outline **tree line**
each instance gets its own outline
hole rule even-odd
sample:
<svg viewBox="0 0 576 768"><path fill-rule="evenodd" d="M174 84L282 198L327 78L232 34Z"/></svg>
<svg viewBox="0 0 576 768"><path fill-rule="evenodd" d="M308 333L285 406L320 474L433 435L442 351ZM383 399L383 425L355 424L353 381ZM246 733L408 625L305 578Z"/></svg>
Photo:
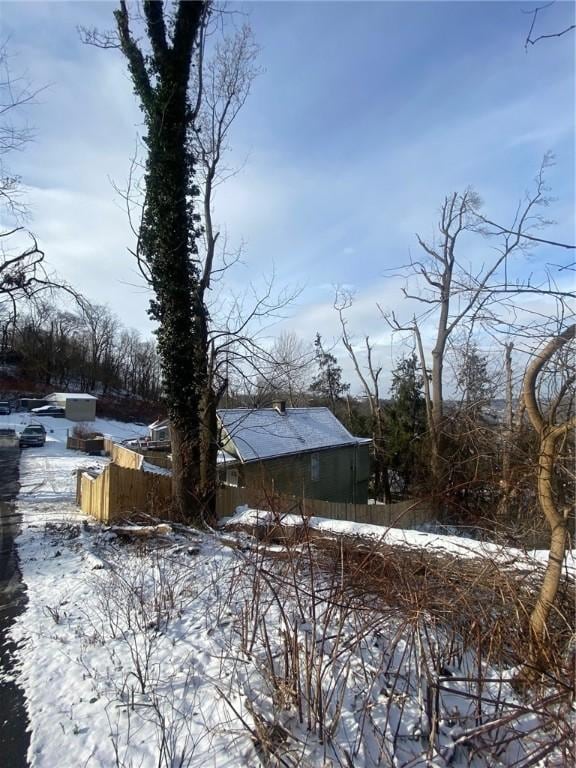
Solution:
<svg viewBox="0 0 576 768"><path fill-rule="evenodd" d="M0 349L0 361L14 364L19 380L33 382L35 390L78 390L107 395L127 395L149 401L159 401L161 397L161 379L159 358L154 340L143 338L137 330L125 328L106 306L83 302L82 309L77 311L65 310L45 301L36 301L13 322L4 327Z"/></svg>

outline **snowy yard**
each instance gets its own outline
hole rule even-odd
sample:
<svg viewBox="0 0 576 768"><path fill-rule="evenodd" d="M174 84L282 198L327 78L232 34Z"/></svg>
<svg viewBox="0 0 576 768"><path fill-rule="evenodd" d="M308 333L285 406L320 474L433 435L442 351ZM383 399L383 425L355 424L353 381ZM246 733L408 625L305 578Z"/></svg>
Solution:
<svg viewBox="0 0 576 768"><path fill-rule="evenodd" d="M84 518L74 505L75 469L106 461L65 450L65 423L51 418L45 425L53 430L45 447L22 451L19 508L24 520L18 548L29 603L11 631L19 643L19 667L31 722L30 765L39 768L90 766L407 766L560 766L570 764L571 729L569 696L552 685L523 699L510 683L517 666L461 638L468 632L421 608L409 611L369 586L361 595L354 580L365 567L361 562L353 573L349 562L316 554L309 546L258 548L250 537L232 533L211 536L180 527L152 542L126 540ZM432 557L441 548L447 556L479 554L491 565L501 556L510 564L521 556L516 550L481 550L474 542L413 532L388 532L388 544ZM356 535L382 535L377 527L317 521L313 525ZM96 427L119 438L132 435L137 428L106 421ZM537 561L523 557L522 568L538 569ZM254 512L243 512L236 520L254 521Z"/></svg>

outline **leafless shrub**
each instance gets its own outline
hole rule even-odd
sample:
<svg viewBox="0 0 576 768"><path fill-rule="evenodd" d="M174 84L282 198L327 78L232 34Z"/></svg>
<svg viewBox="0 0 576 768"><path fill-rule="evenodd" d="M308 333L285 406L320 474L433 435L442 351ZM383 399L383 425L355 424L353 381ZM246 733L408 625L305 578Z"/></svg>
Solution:
<svg viewBox="0 0 576 768"><path fill-rule="evenodd" d="M84 440L91 439L95 437L100 437L102 433L95 432L88 424L84 423L79 423L74 425L72 432L73 437Z"/></svg>
<svg viewBox="0 0 576 768"><path fill-rule="evenodd" d="M255 744L270 765L309 765L319 758L347 766L362 762L372 765L411 765L418 755L450 761L460 758L486 766L496 759L507 765L526 766L549 753L566 760L575 750L568 718L572 693L567 668L567 649L573 629L574 582L565 578L559 608L550 626L551 641L548 674L524 701L512 687L513 669L524 661L528 620L541 570L516 562L453 556L342 540L313 540L304 527L283 552L259 547L243 564L250 580L236 625L242 650L258 671L260 683L247 673L238 680L251 716L245 718Z"/></svg>
<svg viewBox="0 0 576 768"><path fill-rule="evenodd" d="M60 611L60 606L45 606L44 610L53 620L55 624L59 624L62 617Z"/></svg>
<svg viewBox="0 0 576 768"><path fill-rule="evenodd" d="M129 754L131 739L131 713L129 707L124 710L118 709L116 702L110 702L105 709L105 712L109 728L109 736L114 755L114 764L115 768L134 768L134 762L129 758Z"/></svg>
<svg viewBox="0 0 576 768"><path fill-rule="evenodd" d="M146 558L125 556L117 565L95 576L94 590L96 598L89 612L84 611L86 627L91 629L90 636L94 641L106 644L113 640L121 640L128 651L131 661L131 668L127 676L135 678L141 693L146 693L152 674L159 672L155 654L160 636L165 632L170 621L181 611L184 600L189 599L192 589L193 569L157 550ZM123 692L127 685L126 679L121 687Z"/></svg>
<svg viewBox="0 0 576 768"><path fill-rule="evenodd" d="M96 607L85 610L84 638L107 647L110 663L93 670L89 653L78 659L110 704L110 731L117 766L129 766L135 723L153 725L157 765L164 767L196 763L201 742L225 735L228 745L247 743L246 755L256 753L266 766L412 766L424 761L440 765L509 766L525 768L545 759L552 765L571 764L574 748L571 720L572 694L569 657L575 582L564 578L557 612L551 620L548 672L526 693L514 689L514 671L524 659L526 640L524 633L542 570L518 554L466 558L418 549L399 548L352 537L331 537L306 525L289 529L277 514L270 529L279 546L261 536L225 541L231 546L214 557L206 556L215 541L194 535L195 554L189 555L186 534L166 548L148 546L146 552L108 542L108 566L91 576ZM219 673L187 651L179 653L179 664L159 664L166 656L166 643L176 642L175 621L194 605L192 632L214 636L210 660L219 659Z"/></svg>
<svg viewBox="0 0 576 768"><path fill-rule="evenodd" d="M190 764L195 752L203 738L206 738L209 734L199 737L194 735L190 724L195 714L194 710L199 708L198 694L195 677L192 671L189 671L184 680L175 684L174 680L162 683L153 693L151 697L150 715L145 717L154 723L157 742L157 764L166 768L187 768Z"/></svg>
<svg viewBox="0 0 576 768"><path fill-rule="evenodd" d="M67 540L78 538L81 528L79 524L64 520L60 522L55 522L49 521L45 523L44 529L46 534L52 535L56 538L61 538Z"/></svg>

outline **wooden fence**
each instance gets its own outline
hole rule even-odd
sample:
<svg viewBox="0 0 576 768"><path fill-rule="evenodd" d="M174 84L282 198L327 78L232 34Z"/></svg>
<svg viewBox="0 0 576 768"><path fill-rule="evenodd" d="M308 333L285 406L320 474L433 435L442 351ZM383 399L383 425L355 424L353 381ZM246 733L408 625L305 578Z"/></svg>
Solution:
<svg viewBox="0 0 576 768"><path fill-rule="evenodd" d="M84 471L79 471L77 477L77 502L83 511L104 523L111 523L120 518L128 517L135 512L146 512L161 517L167 517L169 510L169 501L171 493L171 478L162 474L144 472L110 463L101 474L94 476Z"/></svg>
<svg viewBox="0 0 576 768"><path fill-rule="evenodd" d="M103 437L89 438L80 438L68 435L66 446L67 449L76 450L90 454L100 454L104 449L105 440Z"/></svg>
<svg viewBox="0 0 576 768"><path fill-rule="evenodd" d="M83 511L104 523L111 523L134 512L147 512L156 516L165 518L169 516L171 489L171 480L169 476L111 463L98 475L94 476L84 471L77 474L77 502ZM216 511L219 518L233 515L238 506L245 505L258 509L320 517L386 526L407 528L432 520L432 515L426 505L417 501L407 501L390 505L357 505L276 495L271 496L261 489L242 488L223 486L217 490ZM127 461L132 459L119 451L118 456Z"/></svg>
<svg viewBox="0 0 576 768"><path fill-rule="evenodd" d="M263 490L238 487L224 486L217 490L216 510L219 518L234 514L237 507L245 504L252 508L264 510L272 509L280 513L290 513L385 526L408 528L433 520L434 516L428 504L415 500L410 500L388 505L380 504L358 504L331 502L313 499L307 499L278 495L273 496Z"/></svg>
<svg viewBox="0 0 576 768"><path fill-rule="evenodd" d="M104 452L111 457L111 462L121 467L129 469L141 470L144 459L144 455L116 443L111 438L104 438Z"/></svg>
<svg viewBox="0 0 576 768"><path fill-rule="evenodd" d="M165 469L172 470L172 459L164 453L153 452L151 451L146 451L143 455L144 461L148 463L159 467Z"/></svg>
<svg viewBox="0 0 576 768"><path fill-rule="evenodd" d="M146 451L142 452L130 449L116 443L110 438L104 438L103 451L111 457L112 462L120 466L131 469L142 469L144 461L164 469L172 469L172 461L164 452Z"/></svg>

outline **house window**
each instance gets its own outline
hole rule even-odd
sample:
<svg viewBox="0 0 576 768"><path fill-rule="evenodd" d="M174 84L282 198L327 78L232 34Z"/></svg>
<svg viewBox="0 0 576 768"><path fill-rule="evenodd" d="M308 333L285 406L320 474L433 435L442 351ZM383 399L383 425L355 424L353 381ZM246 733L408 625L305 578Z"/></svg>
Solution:
<svg viewBox="0 0 576 768"><path fill-rule="evenodd" d="M320 461L319 454L311 454L311 480L314 482L319 481L320 477Z"/></svg>
<svg viewBox="0 0 576 768"><path fill-rule="evenodd" d="M226 484L234 487L238 487L239 483L239 476L238 469L232 468L231 469L227 469L226 474Z"/></svg>

